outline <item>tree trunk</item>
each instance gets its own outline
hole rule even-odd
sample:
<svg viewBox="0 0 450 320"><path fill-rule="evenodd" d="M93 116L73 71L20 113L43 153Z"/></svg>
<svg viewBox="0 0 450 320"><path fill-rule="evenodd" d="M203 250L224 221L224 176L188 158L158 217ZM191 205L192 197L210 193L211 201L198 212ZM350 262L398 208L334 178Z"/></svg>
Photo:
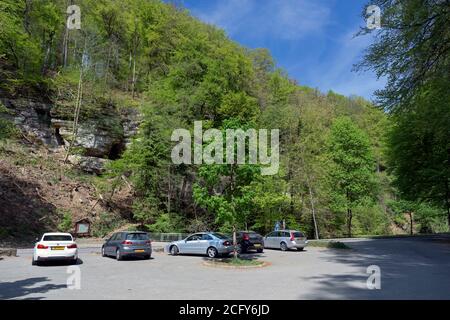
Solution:
<svg viewBox="0 0 450 320"><path fill-rule="evenodd" d="M70 154L72 148L77 136L78 128L78 124L81 107L81 104L83 92L83 60L84 54L86 50L86 41L85 44L85 48L83 52L81 64L80 69L80 74L78 86L77 98L74 113L74 120L73 125L72 138L68 148L66 154L64 161L64 163L66 163Z"/></svg>
<svg viewBox="0 0 450 320"><path fill-rule="evenodd" d="M171 167L169 164L168 169L168 185L167 202L167 208L169 215L171 211Z"/></svg>
<svg viewBox="0 0 450 320"><path fill-rule="evenodd" d="M315 211L314 198L311 186L309 180L308 175L306 175L307 186L309 191L310 201L312 214L314 227L315 235L315 239L318 240L319 238L318 228L317 224Z"/></svg>
<svg viewBox="0 0 450 320"><path fill-rule="evenodd" d="M25 1L24 18L24 28L28 35L31 35L30 24L30 13L32 9L32 0L27 0Z"/></svg>
<svg viewBox="0 0 450 320"><path fill-rule="evenodd" d="M348 226L347 224L348 230L348 237L351 238L352 236L352 211L349 207L347 210L347 220Z"/></svg>
<svg viewBox="0 0 450 320"><path fill-rule="evenodd" d="M447 212L448 226L449 232L450 230L450 190L449 181L448 178L445 184L446 188L446 204Z"/></svg>
<svg viewBox="0 0 450 320"><path fill-rule="evenodd" d="M135 92L136 78L136 63L135 58L137 57L134 57L133 62L133 68L132 85L132 97L134 100L135 96Z"/></svg>
<svg viewBox="0 0 450 320"><path fill-rule="evenodd" d="M238 257L237 248L237 240L236 231L236 227L237 226L233 225L233 255L235 259Z"/></svg>
<svg viewBox="0 0 450 320"><path fill-rule="evenodd" d="M413 214L410 210L410 212L408 212L410 220L410 235L413 235Z"/></svg>

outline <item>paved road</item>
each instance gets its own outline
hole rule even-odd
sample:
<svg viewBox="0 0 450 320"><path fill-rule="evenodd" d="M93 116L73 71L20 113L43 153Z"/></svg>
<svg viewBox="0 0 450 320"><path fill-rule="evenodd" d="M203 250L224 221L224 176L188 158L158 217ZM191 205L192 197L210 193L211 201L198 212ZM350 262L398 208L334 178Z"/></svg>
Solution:
<svg viewBox="0 0 450 320"><path fill-rule="evenodd" d="M258 257L262 260L269 261L272 265L261 269L241 270L222 269L203 266L204 257L194 256L169 256L163 253L157 252L152 260L115 261L111 258L101 258L98 248L80 248L81 290L71 290L67 288L67 266L55 264L39 267L31 266L31 250L19 250L19 257L6 257L0 260L0 299L206 299L389 299L450 299L450 239L427 238L352 240L347 242L353 250L331 250L312 247L303 252L284 252L273 250L267 250ZM381 270L381 290L367 290L366 280L369 276L366 272L369 265L378 265Z"/></svg>

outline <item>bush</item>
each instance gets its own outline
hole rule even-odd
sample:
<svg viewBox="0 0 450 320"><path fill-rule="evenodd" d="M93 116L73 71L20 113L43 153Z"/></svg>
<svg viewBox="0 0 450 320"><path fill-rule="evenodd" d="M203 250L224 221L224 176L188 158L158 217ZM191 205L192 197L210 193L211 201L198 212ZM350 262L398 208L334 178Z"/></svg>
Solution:
<svg viewBox="0 0 450 320"><path fill-rule="evenodd" d="M148 231L158 233L166 233L179 232L179 230L177 227L178 221L168 213L163 213L156 219L155 223L146 225Z"/></svg>
<svg viewBox="0 0 450 320"><path fill-rule="evenodd" d="M17 128L15 127L14 123L4 118L2 118L2 115L9 114L10 112L0 101L0 140L2 140L12 138L17 136L19 132Z"/></svg>
<svg viewBox="0 0 450 320"><path fill-rule="evenodd" d="M63 211L63 215L62 220L58 225L58 230L61 232L69 232L71 231L73 226L72 223L72 215L70 211Z"/></svg>
<svg viewBox="0 0 450 320"><path fill-rule="evenodd" d="M93 223L92 228L92 235L95 237L103 237L105 236L125 223L125 222L120 215L112 213L104 212L99 215L99 216L97 220Z"/></svg>

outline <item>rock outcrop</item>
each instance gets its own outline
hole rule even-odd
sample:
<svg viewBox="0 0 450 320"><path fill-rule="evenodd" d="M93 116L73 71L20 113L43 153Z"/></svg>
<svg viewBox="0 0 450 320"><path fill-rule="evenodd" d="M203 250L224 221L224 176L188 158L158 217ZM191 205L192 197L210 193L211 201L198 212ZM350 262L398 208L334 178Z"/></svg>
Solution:
<svg viewBox="0 0 450 320"><path fill-rule="evenodd" d="M135 109L129 108L124 109L111 115L103 115L98 119L87 119L80 122L75 141L73 145L76 155L72 156L70 160L73 164L88 172L95 173L101 173L106 162L110 159L116 159L120 156L137 132L140 120L139 112ZM0 99L4 106L9 110L10 114L0 115L8 118L15 123L28 138L34 142L43 144L51 149L66 148L73 139L73 121L60 118L52 112L53 104L33 101L28 99L19 98L17 99Z"/></svg>

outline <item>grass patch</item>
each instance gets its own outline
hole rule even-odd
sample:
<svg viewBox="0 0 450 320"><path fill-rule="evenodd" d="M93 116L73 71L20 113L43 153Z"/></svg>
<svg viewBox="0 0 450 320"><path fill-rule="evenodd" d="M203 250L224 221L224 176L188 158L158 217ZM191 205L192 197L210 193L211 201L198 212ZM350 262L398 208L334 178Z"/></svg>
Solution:
<svg viewBox="0 0 450 320"><path fill-rule="evenodd" d="M309 241L308 246L313 247L321 247L335 249L349 249L351 248L344 243L339 241Z"/></svg>
<svg viewBox="0 0 450 320"><path fill-rule="evenodd" d="M208 259L206 262L207 265L221 267L238 267L236 268L244 267L242 268L249 267L260 267L265 265L265 262L252 259L248 259L236 258L232 257L234 258L212 259Z"/></svg>

